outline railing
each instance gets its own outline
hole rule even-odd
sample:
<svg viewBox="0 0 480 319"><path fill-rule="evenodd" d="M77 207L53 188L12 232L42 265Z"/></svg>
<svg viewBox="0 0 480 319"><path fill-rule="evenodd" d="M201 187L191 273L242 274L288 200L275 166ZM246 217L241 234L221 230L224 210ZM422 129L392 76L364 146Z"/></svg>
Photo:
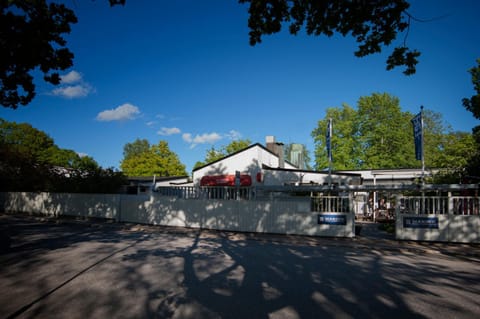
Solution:
<svg viewBox="0 0 480 319"><path fill-rule="evenodd" d="M400 213L411 214L447 214L449 210L449 198L441 196L430 196L426 197L416 196L400 198Z"/></svg>
<svg viewBox="0 0 480 319"><path fill-rule="evenodd" d="M444 214L467 215L480 215L480 197L476 196L403 196L401 191L397 190L396 195L392 194L389 212L391 211L393 217L395 211L407 214ZM156 189L157 193L167 196L173 196L184 199L210 199L233 200L253 200L279 198L295 198L299 195L295 192L296 188L288 187L283 188L281 187L205 187L183 186L174 186L170 187L160 187ZM322 212L350 212L358 209L350 199L351 196L311 196L311 211ZM358 211L357 214L363 214L363 211ZM304 192L304 196L308 196L308 192Z"/></svg>
<svg viewBox="0 0 480 319"><path fill-rule="evenodd" d="M480 207L480 197L451 197L453 203L452 208L452 210L453 214L458 215L479 215Z"/></svg>
<svg viewBox="0 0 480 319"><path fill-rule="evenodd" d="M423 197L419 196L413 197L405 197L400 199L400 213L413 214L449 214L460 215L478 215L480 210L480 197L456 196L427 196Z"/></svg>
<svg viewBox="0 0 480 319"><path fill-rule="evenodd" d="M350 212L350 202L349 197L343 196L318 196L314 197L311 197L311 211L316 212L339 212L346 213Z"/></svg>
<svg viewBox="0 0 480 319"><path fill-rule="evenodd" d="M181 186L175 186L173 187L160 187L155 190L160 194L166 196L173 196L184 199L211 199L234 200L249 200L254 198L254 188L250 187L203 187Z"/></svg>

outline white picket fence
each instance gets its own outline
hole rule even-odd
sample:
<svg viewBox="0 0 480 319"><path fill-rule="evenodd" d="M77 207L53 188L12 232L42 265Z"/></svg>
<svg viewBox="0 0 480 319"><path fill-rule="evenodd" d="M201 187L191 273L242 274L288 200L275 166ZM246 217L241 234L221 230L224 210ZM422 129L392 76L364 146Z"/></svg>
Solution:
<svg viewBox="0 0 480 319"><path fill-rule="evenodd" d="M58 216L63 215L74 216L108 218L123 222L141 223L146 224L247 232L308 235L317 236L354 237L354 213L316 212L311 212L310 198L300 197L294 199L256 200L195 199L183 198L176 196L167 196L155 193L148 195L113 195L79 194L25 193L1 193L0 200L4 210L8 212L22 212Z"/></svg>

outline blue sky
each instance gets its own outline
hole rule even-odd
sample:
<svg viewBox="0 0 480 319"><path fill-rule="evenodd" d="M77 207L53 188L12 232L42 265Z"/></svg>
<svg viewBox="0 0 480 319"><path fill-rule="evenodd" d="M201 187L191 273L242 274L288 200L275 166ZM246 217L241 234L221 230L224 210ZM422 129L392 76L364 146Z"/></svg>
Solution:
<svg viewBox="0 0 480 319"><path fill-rule="evenodd" d="M455 130L468 131L480 122L462 107L461 99L475 94L468 71L480 56L480 25L477 18L480 11L480 0L412 1L410 13L421 19L442 18L426 23L412 22L407 45L422 52L416 74L409 77L402 75L401 70L385 71L385 60L392 48L385 48L384 53L357 59L353 54L356 48L354 39L338 37L309 37L303 34L292 36L285 32L264 38L262 43L253 47L248 42L247 7L234 0L128 1L125 7L109 8L107 0L87 1L68 0L64 2L75 11L79 21L67 37L69 46L75 54L74 67L64 72L62 84L56 87L37 81L37 97L30 105L14 110L0 108L0 117L10 121L27 122L50 135L60 147L91 156L104 167L119 167L124 145L138 138L148 139L152 144L165 139L190 172L195 162L204 160L207 148L224 146L237 137L263 143L266 135L273 135L281 142L306 144L312 155L314 146L311 133L319 120L324 118L326 108L348 104L355 107L359 98L377 92L386 92L398 97L403 111L418 112L420 105L443 114L444 118ZM394 44L399 45L403 42L403 34Z"/></svg>

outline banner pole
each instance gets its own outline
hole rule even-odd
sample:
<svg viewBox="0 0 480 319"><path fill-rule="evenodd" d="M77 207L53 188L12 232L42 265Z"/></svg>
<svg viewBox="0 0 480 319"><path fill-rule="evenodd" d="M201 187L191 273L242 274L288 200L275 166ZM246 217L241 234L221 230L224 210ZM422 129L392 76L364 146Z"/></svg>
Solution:
<svg viewBox="0 0 480 319"><path fill-rule="evenodd" d="M426 184L425 183L425 169L424 150L424 127L423 114L423 110L424 108L422 104L420 114L421 112L421 129L422 133L421 138L421 149L422 167L422 185Z"/></svg>

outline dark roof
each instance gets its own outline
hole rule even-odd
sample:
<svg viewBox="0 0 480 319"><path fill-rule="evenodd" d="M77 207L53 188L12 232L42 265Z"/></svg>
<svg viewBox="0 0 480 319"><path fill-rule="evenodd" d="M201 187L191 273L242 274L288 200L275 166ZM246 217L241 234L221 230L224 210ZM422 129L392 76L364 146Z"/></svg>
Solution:
<svg viewBox="0 0 480 319"><path fill-rule="evenodd" d="M261 169L270 170L283 171L298 172L309 173L322 174L329 175L328 171L324 171L306 170L295 169L283 168L274 168L263 164ZM348 173L332 171L332 174L338 175L353 176L361 177L361 174L357 173Z"/></svg>
<svg viewBox="0 0 480 319"><path fill-rule="evenodd" d="M141 176L133 177L135 176L130 176L126 179L130 182L153 182L154 179L155 179L156 182L162 181L177 180L181 179L188 178L188 176L181 176L161 177L156 177L154 178L154 176Z"/></svg>
<svg viewBox="0 0 480 319"><path fill-rule="evenodd" d="M253 148L257 146L261 148L275 156L278 157L278 155L271 151L261 144L259 143L254 143L256 144L252 144L249 146L236 152L230 154L217 160L204 165L193 169L193 172L203 168L219 162L230 157L232 157L249 149ZM295 165L289 162L290 161L284 161L293 166L295 166Z"/></svg>

